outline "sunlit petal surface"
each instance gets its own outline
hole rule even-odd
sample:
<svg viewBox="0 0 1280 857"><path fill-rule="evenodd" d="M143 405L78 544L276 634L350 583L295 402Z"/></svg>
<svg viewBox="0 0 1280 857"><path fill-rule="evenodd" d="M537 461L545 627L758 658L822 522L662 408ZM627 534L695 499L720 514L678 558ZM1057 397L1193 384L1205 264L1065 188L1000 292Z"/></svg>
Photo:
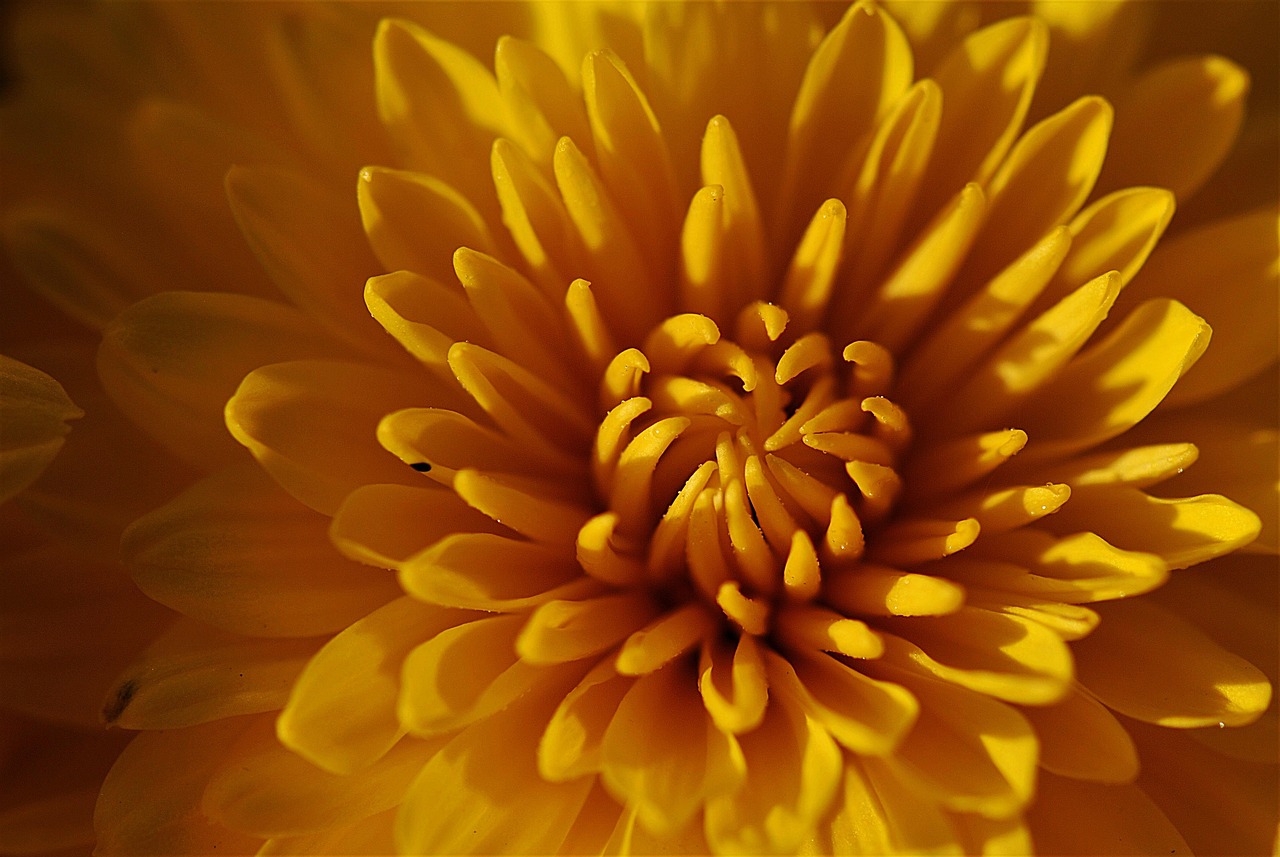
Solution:
<svg viewBox="0 0 1280 857"><path fill-rule="evenodd" d="M1273 3L863 2L805 3L13 4L8 86L0 112L4 263L0 372L0 766L0 854L836 853L841 854L1261 854L1275 848L1277 625L1277 8Z"/></svg>

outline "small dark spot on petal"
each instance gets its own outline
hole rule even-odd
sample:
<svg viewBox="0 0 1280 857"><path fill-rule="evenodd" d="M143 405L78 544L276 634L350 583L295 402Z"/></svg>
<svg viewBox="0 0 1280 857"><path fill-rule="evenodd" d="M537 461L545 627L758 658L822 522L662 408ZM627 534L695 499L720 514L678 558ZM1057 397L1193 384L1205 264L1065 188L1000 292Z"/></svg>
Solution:
<svg viewBox="0 0 1280 857"><path fill-rule="evenodd" d="M112 725L119 719L137 692L137 683L131 679L121 684L102 712L103 718L107 725Z"/></svg>
<svg viewBox="0 0 1280 857"><path fill-rule="evenodd" d="M424 473L429 472L432 468L431 464L426 462L419 462L410 464L411 468L418 472Z"/></svg>

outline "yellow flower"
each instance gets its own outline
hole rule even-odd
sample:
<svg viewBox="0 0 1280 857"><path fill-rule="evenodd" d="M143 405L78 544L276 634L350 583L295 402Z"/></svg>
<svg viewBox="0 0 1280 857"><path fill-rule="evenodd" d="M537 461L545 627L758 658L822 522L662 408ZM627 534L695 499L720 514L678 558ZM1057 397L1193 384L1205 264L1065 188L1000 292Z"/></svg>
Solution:
<svg viewBox="0 0 1280 857"><path fill-rule="evenodd" d="M14 745L39 732L46 776L2 806L0 851L45 852L89 842L83 816L119 731L80 751L88 700L109 726L139 731L105 776L93 816L98 853L825 852L850 853L1251 853L1272 847L1275 831L1275 413L1277 234L1275 187L1213 189L1234 140L1274 140L1274 86L1260 85L1261 119L1244 120L1249 74L1224 57L1146 55L1143 35L1170 31L1153 4L1033 3L1034 16L1002 17L990 5L885 3L834 9L793 4L559 4L454 7L132 5L25 15L16 51L30 91L7 107L5 240L13 268L80 328L46 313L6 327L6 349L64 382L5 358L0 490L21 494L0 519L13 555L2 589L15 629L0 672ZM116 539L141 598L110 559Z"/></svg>

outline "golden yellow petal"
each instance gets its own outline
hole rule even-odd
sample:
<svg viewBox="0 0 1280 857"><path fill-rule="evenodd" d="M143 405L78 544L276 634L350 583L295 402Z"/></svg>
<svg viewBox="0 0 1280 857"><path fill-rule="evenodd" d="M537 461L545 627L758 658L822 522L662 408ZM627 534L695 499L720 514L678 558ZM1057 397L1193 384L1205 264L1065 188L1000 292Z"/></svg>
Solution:
<svg viewBox="0 0 1280 857"><path fill-rule="evenodd" d="M653 833L664 836L676 833L692 820L705 801L735 791L743 781L745 764L737 740L720 732L710 720L698 697L696 673L684 661L676 661L662 669L640 677L624 695L605 733L601 750L601 769L604 784L615 798L636 810L640 824Z"/></svg>
<svg viewBox="0 0 1280 857"><path fill-rule="evenodd" d="M468 247L482 253L493 254L498 246L482 216L465 196L442 179L422 173L370 166L360 170L357 193L363 229L383 269L389 271L407 270L443 282L452 281L452 253L459 247ZM420 228L424 221L430 221L430 229Z"/></svg>
<svg viewBox="0 0 1280 857"><path fill-rule="evenodd" d="M1086 96L1029 129L1019 140L990 182L987 226L966 267L965 276L981 282L1018 257L1050 230L1073 217L1092 189L1104 161L1114 111L1104 99Z"/></svg>
<svg viewBox="0 0 1280 857"><path fill-rule="evenodd" d="M890 855L959 855L964 853L953 826L936 802L913 786L902 765L893 761L845 754L843 788L838 810L831 823L832 846L835 853Z"/></svg>
<svg viewBox="0 0 1280 857"><path fill-rule="evenodd" d="M1081 684L1105 704L1133 718L1178 729L1221 724L1245 725L1258 717L1270 703L1271 689L1265 676L1245 660L1226 651L1194 627L1169 612L1144 600L1101 606L1102 624L1090 637L1075 646ZM1141 670L1123 669L1122 664L1143 663Z"/></svg>
<svg viewBox="0 0 1280 857"><path fill-rule="evenodd" d="M429 606L408 598L400 598L373 612L331 639L308 663L296 681L276 725L277 738L287 747L309 762L335 774L347 774L366 768L384 756L405 734L396 715L402 664L416 642L468 619L471 614Z"/></svg>
<svg viewBox="0 0 1280 857"><path fill-rule="evenodd" d="M381 416L410 404L414 388L412 379L392 370L368 364L315 360L273 364L251 372L225 406L226 427L284 489L321 514L334 514L347 494L360 486L380 483L413 484L423 478L380 447L376 441L376 427Z"/></svg>
<svg viewBox="0 0 1280 857"><path fill-rule="evenodd" d="M705 810L704 828L711 847L719 853L792 854L811 835L811 831L826 812L839 786L842 766L841 751L828 732L789 695L781 693L769 706L762 724L741 738L747 777L733 794L710 799Z"/></svg>
<svg viewBox="0 0 1280 857"><path fill-rule="evenodd" d="M428 32L425 28L406 20L384 19L378 27L373 52L378 113L402 162L413 169L447 180L480 210L486 221L493 224L496 204L489 179L487 156L493 139L502 134L506 126L504 106L493 74L467 51Z"/></svg>
<svg viewBox="0 0 1280 857"><path fill-rule="evenodd" d="M1280 348L1276 319L1280 314L1280 225L1274 205L1215 222L1183 233L1161 245L1132 284L1128 297L1134 299L1162 296L1177 298L1203 317L1215 332L1214 344L1194 370L1170 395L1170 404L1194 404L1236 387L1271 364Z"/></svg>
<svg viewBox="0 0 1280 857"><path fill-rule="evenodd" d="M1064 699L1053 705L1021 708L1021 714L1032 724L1040 745L1039 764L1047 771L1074 779L1106 783L1130 783L1137 777L1139 766L1137 750L1123 725L1096 698L1077 684Z"/></svg>
<svg viewBox="0 0 1280 857"><path fill-rule="evenodd" d="M399 579L406 592L423 601L440 606L496 612L522 612L556 599L592 598L602 594L603 588L593 580L584 579L570 552L561 548L511 539L483 532L459 532L446 535L428 548L399 564ZM520 569L518 576L510 573L515 567Z"/></svg>
<svg viewBox="0 0 1280 857"><path fill-rule="evenodd" d="M538 775L533 748L550 709L544 692L463 730L425 765L406 791L396 822L396 846L401 853L418 854L495 853L554 854L571 830L594 780L587 776L567 783L549 782Z"/></svg>
<svg viewBox="0 0 1280 857"><path fill-rule="evenodd" d="M1189 199L1218 167L1234 143L1244 117L1246 96L1250 85L1248 72L1229 60L1215 55L1171 59L1144 72L1117 99L1117 121L1113 142L1102 181L1103 187L1140 184L1166 187L1181 200Z"/></svg>

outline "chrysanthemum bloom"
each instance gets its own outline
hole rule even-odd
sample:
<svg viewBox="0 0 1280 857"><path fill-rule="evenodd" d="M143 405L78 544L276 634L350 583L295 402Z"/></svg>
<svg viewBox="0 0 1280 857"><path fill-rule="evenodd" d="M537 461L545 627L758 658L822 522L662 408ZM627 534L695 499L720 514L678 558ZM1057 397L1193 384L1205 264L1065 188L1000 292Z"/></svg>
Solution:
<svg viewBox="0 0 1280 857"><path fill-rule="evenodd" d="M532 6L485 63L435 31L452 26L439 6L377 23L370 66L358 46L378 14L372 7L123 7L121 45L165 44L101 84L131 111L122 135L101 141L88 188L14 210L5 227L14 266L61 309L102 332L95 370L110 400L164 450L148 454L157 472L78 484L109 499L196 481L123 531L122 557L139 590L177 613L105 693L106 723L140 731L107 774L95 811L98 853L817 852L1168 853L1265 851L1275 836L1274 674L1274 560L1225 555L1276 549L1273 383L1278 228L1274 198L1214 209L1152 254L1174 212L1224 160L1241 125L1248 76L1222 57L1175 58L1132 76L1143 7L1047 4L1036 16L987 21L986 7L857 4L834 17L796 5ZM87 400L8 362L1 376L28 431L4 484L31 481ZM70 843L39 838L85 803L51 788L0 817L0 849L50 850ZM56 483L81 429L74 426L65 452L26 494L23 523L53 531L83 512ZM23 541L29 613L51 580L102 617L63 564L39 564L40 532ZM1070 68L1044 69L1052 28L1120 105L1071 87ZM130 602L109 624L146 632L163 618ZM145 73L184 61L152 95Z"/></svg>

